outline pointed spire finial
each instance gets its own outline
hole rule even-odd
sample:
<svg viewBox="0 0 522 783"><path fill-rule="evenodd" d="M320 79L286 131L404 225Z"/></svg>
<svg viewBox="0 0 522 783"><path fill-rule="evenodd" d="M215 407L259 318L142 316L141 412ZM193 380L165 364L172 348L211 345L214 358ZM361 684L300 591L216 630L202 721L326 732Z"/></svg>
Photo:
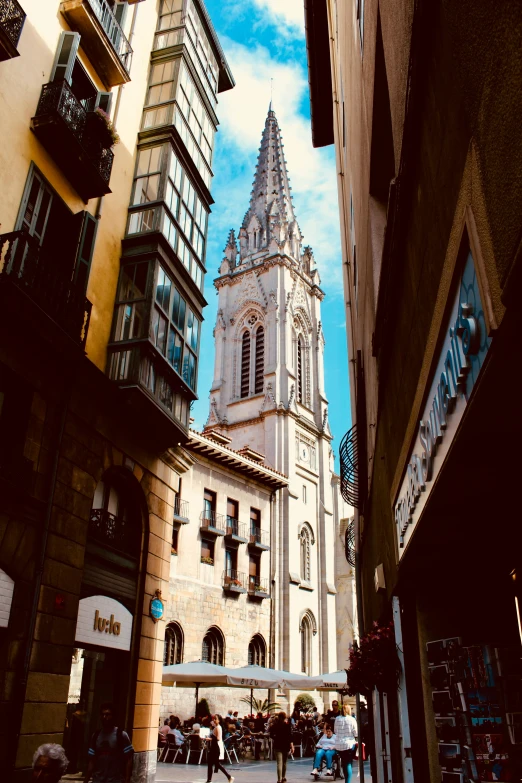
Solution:
<svg viewBox="0 0 522 783"><path fill-rule="evenodd" d="M273 106L273 78L271 78L271 94L269 108L269 113L274 111Z"/></svg>

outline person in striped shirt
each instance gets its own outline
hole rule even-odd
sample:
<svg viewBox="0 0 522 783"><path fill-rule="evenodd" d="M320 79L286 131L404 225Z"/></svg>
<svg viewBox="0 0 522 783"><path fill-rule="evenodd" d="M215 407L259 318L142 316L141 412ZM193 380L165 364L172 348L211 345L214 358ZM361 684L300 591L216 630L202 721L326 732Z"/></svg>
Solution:
<svg viewBox="0 0 522 783"><path fill-rule="evenodd" d="M84 783L125 783L130 783L133 761L134 750L128 733L115 725L114 708L111 703L103 703L100 708L102 728L93 734L90 743L88 752L89 758L87 773Z"/></svg>

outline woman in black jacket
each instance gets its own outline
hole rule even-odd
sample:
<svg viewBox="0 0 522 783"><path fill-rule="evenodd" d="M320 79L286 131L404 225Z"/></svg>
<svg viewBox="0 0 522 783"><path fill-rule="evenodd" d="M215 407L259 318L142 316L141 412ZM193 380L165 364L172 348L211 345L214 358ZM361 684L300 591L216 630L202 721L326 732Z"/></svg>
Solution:
<svg viewBox="0 0 522 783"><path fill-rule="evenodd" d="M286 783L286 765L289 752L294 753L294 746L292 740L292 730L290 725L286 718L286 712L279 712L270 732L274 745L274 750L276 758L278 783Z"/></svg>

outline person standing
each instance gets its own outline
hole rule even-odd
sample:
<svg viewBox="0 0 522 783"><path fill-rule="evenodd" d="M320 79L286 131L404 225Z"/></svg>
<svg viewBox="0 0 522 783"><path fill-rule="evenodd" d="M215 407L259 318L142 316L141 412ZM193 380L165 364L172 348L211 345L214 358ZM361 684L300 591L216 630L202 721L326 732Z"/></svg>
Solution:
<svg viewBox="0 0 522 783"><path fill-rule="evenodd" d="M356 749L356 741L358 735L357 724L351 713L351 706L344 704L340 715L335 719L334 732L336 736L335 747L339 754L344 775L345 783L350 783L352 778L352 764Z"/></svg>
<svg viewBox="0 0 522 783"><path fill-rule="evenodd" d="M286 719L287 717L285 712L282 711L277 714L277 718L271 729L271 736L273 740L274 748L276 759L278 783L286 783L286 770L287 760L289 752L294 753L294 746L292 740L292 729L290 724Z"/></svg>
<svg viewBox="0 0 522 783"><path fill-rule="evenodd" d="M217 772L222 771L228 780L233 783L235 778L229 774L227 770L222 766L221 762L225 755L222 734L221 717L217 714L212 717L211 725L212 727L211 733L207 740L210 743L208 751L207 783L211 783L212 779L213 771Z"/></svg>
<svg viewBox="0 0 522 783"><path fill-rule="evenodd" d="M326 721L331 727L333 732L335 733L335 729L334 726L336 718L342 715L342 713L339 708L339 704L337 700L333 700L332 703L332 709L327 711L326 715L324 716Z"/></svg>
<svg viewBox="0 0 522 783"><path fill-rule="evenodd" d="M89 762L87 772L84 783L114 783L130 783L132 769L134 750L128 734L122 729L115 725L114 708L111 703L103 703L100 708L102 728L93 734L88 750Z"/></svg>

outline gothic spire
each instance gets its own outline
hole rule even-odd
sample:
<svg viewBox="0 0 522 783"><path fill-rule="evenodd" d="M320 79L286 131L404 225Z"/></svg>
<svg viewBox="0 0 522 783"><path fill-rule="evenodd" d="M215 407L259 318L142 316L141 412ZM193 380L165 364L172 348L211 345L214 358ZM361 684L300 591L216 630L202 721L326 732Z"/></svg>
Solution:
<svg viewBox="0 0 522 783"><path fill-rule="evenodd" d="M264 127L250 200L249 208L245 215L239 235L241 262L247 257L264 249L269 249L275 252L284 252L300 261L302 235L295 216L281 133L271 100Z"/></svg>

